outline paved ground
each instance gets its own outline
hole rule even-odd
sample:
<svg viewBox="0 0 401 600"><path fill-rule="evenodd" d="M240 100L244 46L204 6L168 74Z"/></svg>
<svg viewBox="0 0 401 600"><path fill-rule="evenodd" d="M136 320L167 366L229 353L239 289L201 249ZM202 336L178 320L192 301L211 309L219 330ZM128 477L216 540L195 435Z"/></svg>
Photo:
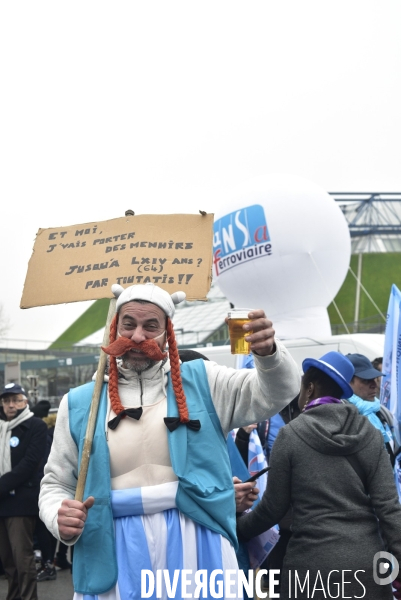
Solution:
<svg viewBox="0 0 401 600"><path fill-rule="evenodd" d="M57 579L53 581L38 582L38 600L72 600L73 596L73 590L70 570L57 571ZM4 576L0 576L0 599L3 600L6 598L8 586Z"/></svg>

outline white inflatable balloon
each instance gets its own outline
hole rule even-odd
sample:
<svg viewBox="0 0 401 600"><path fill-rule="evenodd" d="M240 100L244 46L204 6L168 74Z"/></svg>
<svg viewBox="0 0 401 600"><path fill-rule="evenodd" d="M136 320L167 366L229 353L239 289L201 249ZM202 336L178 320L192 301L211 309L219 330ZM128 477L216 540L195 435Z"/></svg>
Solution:
<svg viewBox="0 0 401 600"><path fill-rule="evenodd" d="M221 290L236 307L262 308L273 321L277 335L281 338L327 336L331 333L327 309L343 283L349 266L351 247L348 225L338 205L328 193L310 181L291 175L269 175L249 183L247 189L215 216L214 233L214 275Z"/></svg>

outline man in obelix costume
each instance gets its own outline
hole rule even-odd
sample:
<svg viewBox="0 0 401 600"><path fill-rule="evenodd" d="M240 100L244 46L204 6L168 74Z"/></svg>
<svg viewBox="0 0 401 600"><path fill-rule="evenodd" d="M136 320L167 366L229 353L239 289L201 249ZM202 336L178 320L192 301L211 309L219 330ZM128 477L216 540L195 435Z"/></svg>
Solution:
<svg viewBox="0 0 401 600"><path fill-rule="evenodd" d="M190 594L196 589L195 572L201 570L238 569L235 552L237 546L234 492L225 439L230 429L265 419L281 410L299 392L300 380L298 368L286 349L274 336L272 325L262 310L252 310L249 315L251 322L245 326L257 369L239 370L200 360L180 364L172 323L176 304L186 299L182 291L172 295L152 284L130 286L127 290L115 284L111 289L117 298L116 315L110 327L110 345L105 349L111 358L101 397L83 503L74 500L79 466L94 382L70 390L60 404L53 445L42 483L40 498L40 516L54 536L68 544L75 544L73 572L75 600L123 600L141 597L141 571L167 570L173 583L175 570L180 572L176 596L180 597L182 569L192 570L192 581L187 589Z"/></svg>

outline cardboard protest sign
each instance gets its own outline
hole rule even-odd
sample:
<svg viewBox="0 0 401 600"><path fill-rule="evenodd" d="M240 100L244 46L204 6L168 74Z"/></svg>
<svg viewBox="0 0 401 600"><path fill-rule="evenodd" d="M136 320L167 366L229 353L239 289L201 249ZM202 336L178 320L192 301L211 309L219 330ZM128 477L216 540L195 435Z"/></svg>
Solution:
<svg viewBox="0 0 401 600"><path fill-rule="evenodd" d="M20 306L24 308L112 297L111 285L116 282L124 287L135 284L151 282L171 293L181 290L186 292L188 300L205 300L211 284L213 225L213 214L201 215L172 214L168 215L134 215L111 220L57 228L39 229L29 264Z"/></svg>

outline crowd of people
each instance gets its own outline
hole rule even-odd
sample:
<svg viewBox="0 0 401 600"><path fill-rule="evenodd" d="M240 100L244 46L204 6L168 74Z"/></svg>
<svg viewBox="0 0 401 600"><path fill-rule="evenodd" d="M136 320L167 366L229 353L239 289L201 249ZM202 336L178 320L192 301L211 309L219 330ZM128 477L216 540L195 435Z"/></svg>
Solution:
<svg viewBox="0 0 401 600"><path fill-rule="evenodd" d="M284 345L275 336L273 325L261 309L252 310L244 330L253 356L255 368L238 370L221 366L198 355L178 351L172 323L176 305L186 297L181 291L172 295L152 284L111 288L117 299L116 314L110 326L110 343L104 350L109 357L103 383L83 499L74 498L95 381L70 391L61 401L55 425L43 401L30 410L25 392L19 384L7 384L1 394L0 443L0 558L9 585L7 600L38 600L37 582L55 579L56 568L70 568L66 550L73 547L74 600L125 600L142 597L143 573L167 572L172 583L175 573L192 572L186 590L193 593L200 585L195 573L237 571L241 547L278 523L281 538L261 567L267 570L279 569L280 598L360 597L380 600L399 596L396 561L401 561L401 509L392 471L400 450L391 414L377 399L380 360L372 364L365 355L330 352L319 359L305 359L302 374ZM262 497L255 481L247 482L234 476L227 449L227 437L235 429L238 451L246 464L250 433L255 429L270 466L266 488ZM378 581L373 560L381 552L394 555L394 576ZM33 550L34 542L40 549L42 566L37 572Z"/></svg>

